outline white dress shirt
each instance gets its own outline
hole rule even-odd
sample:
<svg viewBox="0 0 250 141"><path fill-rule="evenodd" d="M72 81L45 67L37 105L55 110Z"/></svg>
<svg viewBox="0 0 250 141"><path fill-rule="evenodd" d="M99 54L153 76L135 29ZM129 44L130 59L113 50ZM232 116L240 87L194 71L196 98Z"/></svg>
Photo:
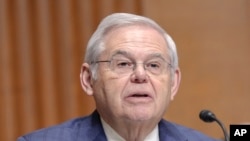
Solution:
<svg viewBox="0 0 250 141"><path fill-rule="evenodd" d="M127 141L119 135L116 131L101 118L101 122L104 129L104 131L108 141ZM158 124L153 130L152 132L148 134L144 140L145 141L159 141L159 133Z"/></svg>

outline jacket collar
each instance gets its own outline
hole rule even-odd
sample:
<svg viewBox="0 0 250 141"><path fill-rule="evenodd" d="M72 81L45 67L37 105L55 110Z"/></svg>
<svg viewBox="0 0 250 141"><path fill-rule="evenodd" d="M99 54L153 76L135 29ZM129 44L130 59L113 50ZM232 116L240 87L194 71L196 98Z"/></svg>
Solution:
<svg viewBox="0 0 250 141"><path fill-rule="evenodd" d="M107 141L106 136L103 129L101 122L99 113L97 111L96 109L90 116L90 125L88 125L92 127L83 127L85 128L89 128L89 130L87 135L88 137L92 136L91 139L92 137L93 141Z"/></svg>
<svg viewBox="0 0 250 141"><path fill-rule="evenodd" d="M176 126L169 122L163 119L159 122L159 135L160 141L177 141L175 140L182 141L188 141L187 137L182 134L184 133L182 133L178 130ZM95 110L90 117L91 117L91 127L89 133L95 136L93 141L107 141L105 133L101 123L100 117L99 113Z"/></svg>
<svg viewBox="0 0 250 141"><path fill-rule="evenodd" d="M160 141L188 141L188 138L181 132L177 128L175 125L163 119L159 122L159 133Z"/></svg>

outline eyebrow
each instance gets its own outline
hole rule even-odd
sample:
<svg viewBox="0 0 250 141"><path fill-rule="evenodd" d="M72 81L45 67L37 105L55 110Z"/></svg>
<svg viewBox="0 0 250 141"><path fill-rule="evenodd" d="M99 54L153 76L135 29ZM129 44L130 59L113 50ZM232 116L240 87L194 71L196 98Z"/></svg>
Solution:
<svg viewBox="0 0 250 141"><path fill-rule="evenodd" d="M132 58L132 55L126 51L122 50L118 50L110 57L112 58L117 55L122 55L127 57Z"/></svg>
<svg viewBox="0 0 250 141"><path fill-rule="evenodd" d="M167 60L163 57L163 55L159 53L153 53L149 55L149 58L159 58L165 61Z"/></svg>
<svg viewBox="0 0 250 141"><path fill-rule="evenodd" d="M112 58L117 55L122 55L129 58L133 58L131 53L128 52L123 50L118 50L111 56ZM159 58L165 61L167 61L165 57L162 57L164 56L160 53L152 53L150 54L146 57L151 59L152 58Z"/></svg>

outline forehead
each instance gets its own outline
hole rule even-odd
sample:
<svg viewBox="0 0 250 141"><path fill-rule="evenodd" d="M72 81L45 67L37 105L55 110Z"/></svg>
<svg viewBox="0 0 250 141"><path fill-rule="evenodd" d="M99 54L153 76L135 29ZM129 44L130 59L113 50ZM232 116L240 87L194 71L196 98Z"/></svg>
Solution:
<svg viewBox="0 0 250 141"><path fill-rule="evenodd" d="M163 35L153 28L148 26L138 25L129 25L131 26L126 26L112 29L112 30L107 33L104 39L105 48L105 52L108 53L116 52L118 50L125 50L129 52L139 53L154 52L158 53L167 54L167 44L163 36Z"/></svg>

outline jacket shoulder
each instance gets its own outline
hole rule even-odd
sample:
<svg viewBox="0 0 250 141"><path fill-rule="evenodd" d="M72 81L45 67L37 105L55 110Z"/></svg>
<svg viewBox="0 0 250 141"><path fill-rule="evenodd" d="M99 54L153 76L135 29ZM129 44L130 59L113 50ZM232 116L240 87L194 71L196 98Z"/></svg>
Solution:
<svg viewBox="0 0 250 141"><path fill-rule="evenodd" d="M167 140L174 141L202 141L220 141L215 139L214 139L198 131L181 125L171 122L165 120L161 120L159 124L160 137L163 141Z"/></svg>
<svg viewBox="0 0 250 141"><path fill-rule="evenodd" d="M46 141L76 141L80 139L88 138L88 140L93 140L100 134L104 134L104 133L100 120L99 115L95 112L89 116L77 118L73 119L57 125L46 128L41 129L30 133L18 138L17 141Z"/></svg>

